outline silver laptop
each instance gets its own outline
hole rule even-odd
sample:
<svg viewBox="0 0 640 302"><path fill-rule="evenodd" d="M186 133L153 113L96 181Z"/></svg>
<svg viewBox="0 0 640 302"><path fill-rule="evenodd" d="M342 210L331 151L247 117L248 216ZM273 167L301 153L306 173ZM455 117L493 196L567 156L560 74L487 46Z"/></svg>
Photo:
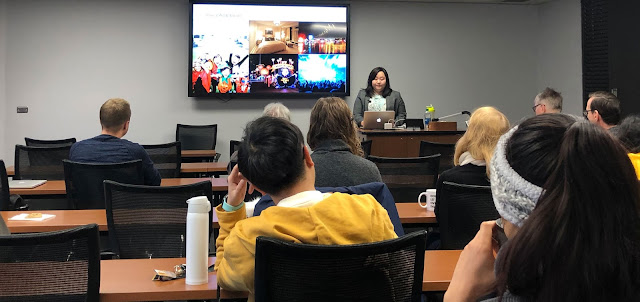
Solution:
<svg viewBox="0 0 640 302"><path fill-rule="evenodd" d="M34 188L43 184L47 182L47 180L10 180L8 184L10 189L25 189Z"/></svg>
<svg viewBox="0 0 640 302"><path fill-rule="evenodd" d="M395 111L365 111L364 113L363 120L362 124L364 129L384 129L384 124L388 122L392 122L395 117Z"/></svg>

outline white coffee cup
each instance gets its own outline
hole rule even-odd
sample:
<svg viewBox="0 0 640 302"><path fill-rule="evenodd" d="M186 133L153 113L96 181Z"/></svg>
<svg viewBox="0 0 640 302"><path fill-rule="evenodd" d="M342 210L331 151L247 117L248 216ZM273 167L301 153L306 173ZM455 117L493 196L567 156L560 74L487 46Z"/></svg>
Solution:
<svg viewBox="0 0 640 302"><path fill-rule="evenodd" d="M434 211L435 207L436 199L436 189L427 189L426 191L421 193L418 197L418 203L422 208L426 208L429 211ZM426 203L422 205L421 200L422 196L426 196Z"/></svg>

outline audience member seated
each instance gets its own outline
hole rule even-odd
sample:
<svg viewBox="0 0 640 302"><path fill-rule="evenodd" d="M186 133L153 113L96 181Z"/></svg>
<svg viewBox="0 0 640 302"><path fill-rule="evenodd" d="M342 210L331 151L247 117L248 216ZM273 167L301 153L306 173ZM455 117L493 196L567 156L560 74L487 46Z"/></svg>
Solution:
<svg viewBox="0 0 640 302"><path fill-rule="evenodd" d="M534 101L534 105L532 108L535 114L538 115L548 113L561 113L562 107L563 98L560 93L551 88L547 87L535 97Z"/></svg>
<svg viewBox="0 0 640 302"><path fill-rule="evenodd" d="M216 267L218 283L224 289L235 291L250 291L249 301L253 301L254 283L255 242L258 236L268 236L295 243L322 244L326 245L367 243L396 238L392 224L387 213L371 195L352 195L340 193L322 193L315 190L315 169L309 151L305 145L303 135L295 125L283 119L271 117L261 117L247 125L238 153L238 164L233 168L228 180L228 195L216 209L220 227L220 234L216 242ZM251 190L257 190L272 197L276 205L262 212L261 216L247 218L243 200L248 183Z"/></svg>
<svg viewBox="0 0 640 302"><path fill-rule="evenodd" d="M473 112L468 123L468 128L464 135L460 138L456 144L454 156L454 167L443 172L439 177L436 186L436 200L435 213L437 218L439 214L439 204L446 201L441 199L440 195L444 181L460 184L489 186L489 163L495 147L501 135L509 130L509 122L505 115L493 107L480 107Z"/></svg>
<svg viewBox="0 0 640 302"><path fill-rule="evenodd" d="M161 181L161 177L159 173L155 168L152 161L147 153L141 145L121 138L128 133L130 123L131 111L129 103L123 99L116 98L107 100L100 108L100 122L102 127L102 131L101 135L88 139L73 144L70 150L69 160L84 163L119 163L134 160L141 159L144 172L144 183L147 185L160 185Z"/></svg>
<svg viewBox="0 0 640 302"><path fill-rule="evenodd" d="M307 143L313 151L311 157L315 164L316 176L315 187L331 187L352 186L374 182L383 182L380 173L376 165L363 157L363 151L357 136L357 127L353 120L351 111L343 99L336 97L325 97L319 99L312 109L310 117L310 126L307 136Z"/></svg>
<svg viewBox="0 0 640 302"><path fill-rule="evenodd" d="M290 110L286 106L279 102L275 102L265 105L263 112L263 116L269 116L273 117L282 118L288 121L291 121L290 114ZM237 152L230 155L230 160L227 169L228 174L230 174L233 168L237 163Z"/></svg>
<svg viewBox="0 0 640 302"><path fill-rule="evenodd" d="M316 187L317 190L323 193L334 193L336 192L350 194L370 194L376 199L387 212L396 233L399 237L405 234L403 227L398 214L395 202L391 193L386 185L381 182L374 182L355 186L341 187ZM275 205L272 199L269 195L264 195L255 206L253 212L253 216L258 216L266 209Z"/></svg>
<svg viewBox="0 0 640 302"><path fill-rule="evenodd" d="M623 119L619 126L615 127L612 132L619 140L623 144L634 167L639 180L640 180L640 115L634 114Z"/></svg>
<svg viewBox="0 0 640 302"><path fill-rule="evenodd" d="M488 301L640 301L640 248L640 220L639 213L640 195L634 171L621 145L604 130L586 122L573 122L566 115L544 114L527 120L518 127L511 130L500 139L491 162L491 184L496 207L501 215L507 241L494 258L494 236L498 235L500 229L495 221L484 222L476 236L465 248L461 255L444 301L474 301L495 290L498 296Z"/></svg>
<svg viewBox="0 0 640 302"><path fill-rule="evenodd" d="M263 116L267 116L285 119L285 120L290 121L291 119L290 114L290 110L286 106L279 102L273 102L265 105L263 112ZM253 209L257 201L262 195L259 191L254 191L251 193L247 193L245 196L245 201L247 201L246 207L247 211L247 217L253 216ZM230 175L233 168L237 163L237 151L230 155L230 159L229 163L227 167L227 174Z"/></svg>
<svg viewBox="0 0 640 302"><path fill-rule="evenodd" d="M620 121L621 110L620 107L620 102L614 94L604 91L598 91L590 94L587 102L585 111L583 113L584 117L593 123L607 130L613 130Z"/></svg>

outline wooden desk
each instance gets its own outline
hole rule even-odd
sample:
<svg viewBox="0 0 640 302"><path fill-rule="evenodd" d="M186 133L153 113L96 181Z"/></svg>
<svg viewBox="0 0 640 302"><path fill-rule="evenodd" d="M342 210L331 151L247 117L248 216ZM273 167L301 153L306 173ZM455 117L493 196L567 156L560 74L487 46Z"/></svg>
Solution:
<svg viewBox="0 0 640 302"><path fill-rule="evenodd" d="M108 231L108 227L106 217L106 210L102 209L93 209L91 210L71 210L17 211L0 211L0 215L4 220L11 233L30 233L54 231L67 229L96 222L100 231ZM56 217L42 221L17 221L9 220L9 218L22 213L33 213L33 212L56 215ZM218 219L215 210L213 210L212 224L213 228L219 228Z"/></svg>
<svg viewBox="0 0 640 302"><path fill-rule="evenodd" d="M7 176L10 177L15 176L15 167L13 166L7 166L6 168Z"/></svg>
<svg viewBox="0 0 640 302"><path fill-rule="evenodd" d="M105 210L58 210L36 211L2 211L0 214L6 223L11 233L29 233L55 231L67 229L92 223L96 223L101 231L107 231L107 223ZM55 217L42 221L17 221L9 220L9 218L22 213L31 213L33 212L56 215Z"/></svg>
<svg viewBox="0 0 640 302"><path fill-rule="evenodd" d="M182 158L203 157L211 157L211 158L215 157L217 151L213 150L181 150L181 156Z"/></svg>
<svg viewBox="0 0 640 302"><path fill-rule="evenodd" d="M425 252L425 258L422 289L423 292L440 291L446 291L451 281L455 267L460 256L461 250L431 250Z"/></svg>
<svg viewBox="0 0 640 302"><path fill-rule="evenodd" d="M186 263L186 258L160 258L156 259L106 260L101 261L100 301L104 302L121 301L197 299L215 299L217 295L217 277L215 272L209 273L208 284L193 286L184 284L185 279L180 279L164 282L151 280L154 274L154 269L172 270L174 265ZM425 251L425 261L422 288L422 292L439 291L445 291L448 287L461 252L460 250ZM209 257L209 264L213 264L216 257ZM223 290L220 295L225 295Z"/></svg>
<svg viewBox="0 0 640 302"><path fill-rule="evenodd" d="M196 162L194 163L181 163L181 173L226 173L226 169L229 162ZM15 167L13 166L6 167L7 173L9 177L15 176Z"/></svg>
<svg viewBox="0 0 640 302"><path fill-rule="evenodd" d="M416 131L412 130L370 130L358 129L358 135L361 140L373 140L372 144L371 155L385 157L395 157L399 158L410 157L415 157L419 156L420 140L444 143L456 143L461 136L466 132L464 131L430 131L420 130Z"/></svg>
<svg viewBox="0 0 640 302"><path fill-rule="evenodd" d="M429 211L419 206L416 201L412 203L396 203L396 206L401 223L406 224L410 223L419 224L436 224L437 220L434 211Z"/></svg>
<svg viewBox="0 0 640 302"><path fill-rule="evenodd" d="M185 285L185 279L179 279L168 281L151 281L154 274L154 269L172 270L175 265L187 263L185 258L159 258L155 259L129 259L101 260L100 302L125 301L147 301L178 300L201 300L217 298L217 280L215 272L209 272L208 283L201 285ZM215 262L215 257L209 257L209 266Z"/></svg>
<svg viewBox="0 0 640 302"><path fill-rule="evenodd" d="M218 173L227 172L227 168L228 162L198 162L194 163L181 163L181 173Z"/></svg>
<svg viewBox="0 0 640 302"><path fill-rule="evenodd" d="M10 194L29 195L62 195L66 194L65 184L64 180L51 180L40 186L30 189L10 189ZM161 186L173 186L197 183L202 181L209 180L212 182L212 188L214 192L226 192L228 187L226 178L168 178L166 179L162 179Z"/></svg>

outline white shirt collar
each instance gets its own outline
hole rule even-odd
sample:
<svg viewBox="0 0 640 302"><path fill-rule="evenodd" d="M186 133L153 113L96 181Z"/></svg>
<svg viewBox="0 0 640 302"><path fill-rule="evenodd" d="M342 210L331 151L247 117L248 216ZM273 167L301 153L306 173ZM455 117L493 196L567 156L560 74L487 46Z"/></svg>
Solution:
<svg viewBox="0 0 640 302"><path fill-rule="evenodd" d="M293 208L303 208L312 206L328 197L332 193L322 193L316 190L312 191L307 191L301 192L289 197L282 199L277 205L277 206Z"/></svg>

